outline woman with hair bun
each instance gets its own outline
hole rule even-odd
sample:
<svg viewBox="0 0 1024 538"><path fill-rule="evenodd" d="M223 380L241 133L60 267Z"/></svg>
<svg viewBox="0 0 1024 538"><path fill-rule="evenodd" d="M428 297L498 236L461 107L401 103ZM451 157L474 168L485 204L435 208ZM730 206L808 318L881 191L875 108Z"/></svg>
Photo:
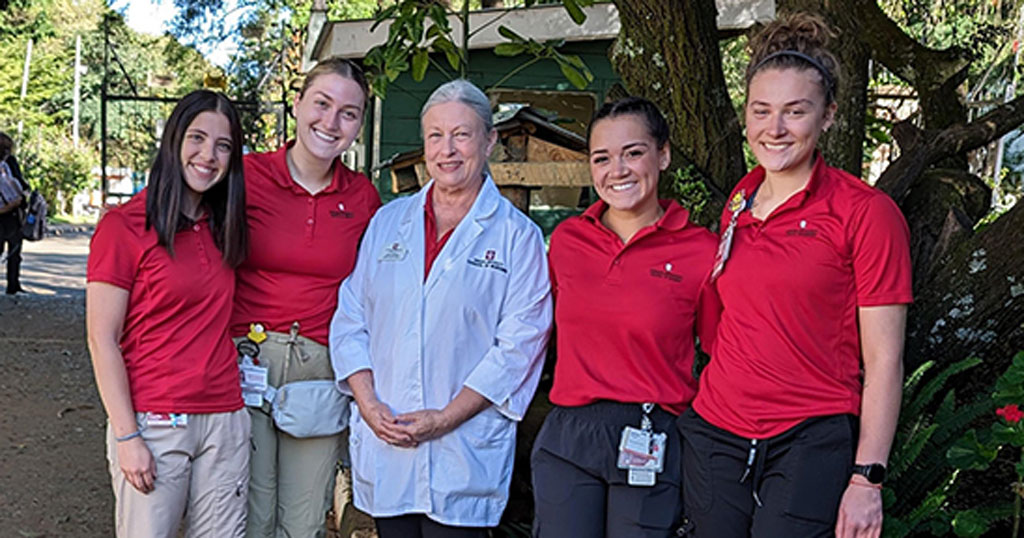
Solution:
<svg viewBox="0 0 1024 538"><path fill-rule="evenodd" d="M826 48L830 31L821 19L807 14L795 14L773 21L751 40L752 58L747 70L746 137L759 165L737 184L721 217L722 236L711 279L723 307L709 365L703 372L694 406L678 420L684 439L685 510L698 537L879 536L882 526L882 483L899 412L906 305L912 301L908 230L900 210L890 198L850 174L827 165L816 148L820 135L834 123L838 62Z"/></svg>

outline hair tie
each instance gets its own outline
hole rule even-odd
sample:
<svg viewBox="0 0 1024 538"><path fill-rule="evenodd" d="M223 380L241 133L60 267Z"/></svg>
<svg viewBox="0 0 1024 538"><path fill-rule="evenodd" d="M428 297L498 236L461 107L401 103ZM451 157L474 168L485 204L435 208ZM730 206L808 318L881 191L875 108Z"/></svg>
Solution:
<svg viewBox="0 0 1024 538"><path fill-rule="evenodd" d="M790 49L785 49L769 54L756 64L751 73L755 73L769 61L782 56L789 56L799 58L805 61L815 68L821 73L826 84L826 101L831 102L834 98L834 94L835 82L832 74L827 70L823 64L811 56L799 51Z"/></svg>

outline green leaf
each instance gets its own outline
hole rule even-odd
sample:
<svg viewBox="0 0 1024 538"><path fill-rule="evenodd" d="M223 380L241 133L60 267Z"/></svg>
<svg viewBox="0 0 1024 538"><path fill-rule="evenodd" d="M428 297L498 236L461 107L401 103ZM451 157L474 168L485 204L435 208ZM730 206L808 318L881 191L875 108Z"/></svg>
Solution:
<svg viewBox="0 0 1024 538"><path fill-rule="evenodd" d="M507 39L515 42L524 43L528 40L527 39L504 25L500 25L498 29L499 34Z"/></svg>
<svg viewBox="0 0 1024 538"><path fill-rule="evenodd" d="M560 62L559 66L563 74L570 83L578 89L582 90L586 88L588 83L586 77L569 64Z"/></svg>
<svg viewBox="0 0 1024 538"><path fill-rule="evenodd" d="M427 50L423 48L419 48L412 57L412 70L411 75L416 82L421 82L425 75L429 62L429 54Z"/></svg>
<svg viewBox="0 0 1024 538"><path fill-rule="evenodd" d="M586 16L577 0L563 0L563 4L570 17L578 25L582 24L586 21Z"/></svg>
<svg viewBox="0 0 1024 538"><path fill-rule="evenodd" d="M505 56L509 57L516 56L522 53L526 50L526 46L520 43L499 43L494 49L494 53L499 56Z"/></svg>
<svg viewBox="0 0 1024 538"><path fill-rule="evenodd" d="M378 26L383 22L393 16L397 10L400 5L396 4L389 7L381 12L375 17L375 21L370 30L371 32L375 31Z"/></svg>
<svg viewBox="0 0 1024 538"><path fill-rule="evenodd" d="M957 514L954 518L952 524L954 532L957 536L967 538L976 538L981 536L988 530L989 522L986 517L974 510L966 510Z"/></svg>
<svg viewBox="0 0 1024 538"><path fill-rule="evenodd" d="M985 470L995 458L998 452L998 447L989 447L979 441L976 430L970 429L948 449L946 455L948 463L957 469L964 469Z"/></svg>
<svg viewBox="0 0 1024 538"><path fill-rule="evenodd" d="M995 442L1002 445L1010 445L1016 447L1020 447L1024 446L1024 431L1019 424L1008 425L1001 422L997 422L992 425L992 437Z"/></svg>

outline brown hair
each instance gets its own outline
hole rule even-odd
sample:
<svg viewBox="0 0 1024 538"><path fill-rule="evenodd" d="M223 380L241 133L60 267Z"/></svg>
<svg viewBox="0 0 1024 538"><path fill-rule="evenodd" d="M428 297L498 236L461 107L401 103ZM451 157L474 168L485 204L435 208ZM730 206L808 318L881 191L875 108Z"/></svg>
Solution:
<svg viewBox="0 0 1024 538"><path fill-rule="evenodd" d="M821 86L827 105L835 101L835 90L840 75L838 59L826 48L830 39L837 35L820 16L802 12L797 12L781 16L765 26L752 36L749 43L750 59L746 73L746 83L748 90L751 81L758 71L769 68L783 69L792 68L817 71L821 76Z"/></svg>
<svg viewBox="0 0 1024 538"><path fill-rule="evenodd" d="M299 92L300 99L304 95L306 91L315 79L321 75L328 74L335 74L353 81L357 83L363 92L364 100L368 98L369 94L369 85L362 69L358 64L348 59L334 56L329 58L319 61L306 75Z"/></svg>

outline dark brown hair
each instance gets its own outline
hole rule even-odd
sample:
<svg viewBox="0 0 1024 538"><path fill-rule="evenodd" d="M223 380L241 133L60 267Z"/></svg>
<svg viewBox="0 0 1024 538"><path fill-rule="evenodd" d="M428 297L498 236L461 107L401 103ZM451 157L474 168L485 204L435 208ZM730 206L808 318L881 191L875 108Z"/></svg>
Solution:
<svg viewBox="0 0 1024 538"><path fill-rule="evenodd" d="M159 243L173 256L174 234L191 223L182 212L186 186L181 158L181 149L186 130L201 112L212 111L223 114L228 120L230 128L231 148L227 170L224 178L201 195L200 206L206 207L214 241L221 253L224 263L233 268L238 266L247 255L248 233L245 211L245 196L242 163L242 136L238 115L228 98L221 94L206 90L197 90L188 94L177 103L166 123L158 152L151 169L147 190L146 211L146 229L155 228Z"/></svg>
<svg viewBox="0 0 1024 538"><path fill-rule="evenodd" d="M827 49L828 42L836 35L820 16L798 12L785 15L766 25L751 37L749 44L750 60L746 73L746 84L748 89L751 82L756 73L766 68L812 70L819 73L826 106L835 101L835 90L840 75L838 59Z"/></svg>
<svg viewBox="0 0 1024 538"><path fill-rule="evenodd" d="M669 139L670 132L666 119L654 103L642 97L630 96L612 102L606 103L596 112L587 128L587 141L589 145L592 132L594 125L602 119L619 117L625 115L635 115L643 122L649 135L654 139L659 150L663 148Z"/></svg>
<svg viewBox="0 0 1024 538"><path fill-rule="evenodd" d="M307 73L299 92L300 99L315 79L321 75L328 74L335 74L353 81L357 83L363 92L364 100L368 98L369 94L369 86L362 68L357 64L350 60L335 56L320 61Z"/></svg>

